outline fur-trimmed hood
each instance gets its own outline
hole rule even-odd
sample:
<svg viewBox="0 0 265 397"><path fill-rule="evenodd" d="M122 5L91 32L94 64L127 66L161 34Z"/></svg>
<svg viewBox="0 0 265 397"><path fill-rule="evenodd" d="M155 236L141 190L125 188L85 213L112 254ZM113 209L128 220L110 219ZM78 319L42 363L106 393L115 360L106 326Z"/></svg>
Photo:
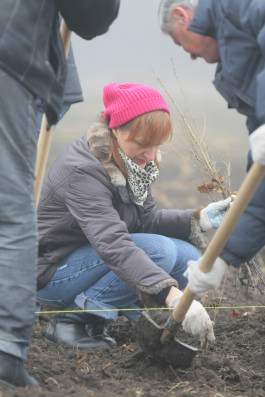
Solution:
<svg viewBox="0 0 265 397"><path fill-rule="evenodd" d="M114 163L111 157L111 147L112 145L110 133L107 122L104 118L101 112L89 129L87 135L87 140L91 151L94 155L97 158L101 161L105 169L111 180L111 182L115 187L122 186L126 186L126 180L124 176L118 167Z"/></svg>

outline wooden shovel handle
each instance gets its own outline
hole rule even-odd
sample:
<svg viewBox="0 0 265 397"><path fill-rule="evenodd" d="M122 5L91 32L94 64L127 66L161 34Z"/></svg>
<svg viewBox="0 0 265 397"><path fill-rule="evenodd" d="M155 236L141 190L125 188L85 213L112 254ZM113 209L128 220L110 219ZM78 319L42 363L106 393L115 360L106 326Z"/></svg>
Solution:
<svg viewBox="0 0 265 397"><path fill-rule="evenodd" d="M235 200L227 212L220 226L215 233L202 257L200 264L200 269L204 272L210 271L214 262L227 242L229 236L236 225L240 217L250 200L265 175L265 166L255 163L254 163L245 178L238 192ZM190 291L189 286L187 286L178 304L174 307L172 315L175 322L180 323L182 322L191 304L195 297L193 293ZM161 338L163 344L170 336L169 331L165 329Z"/></svg>
<svg viewBox="0 0 265 397"><path fill-rule="evenodd" d="M37 154L36 167L35 176L36 174L35 187L35 198L36 206L38 206L41 191L48 159L51 144L52 130L48 125L47 119L44 113L42 120L38 144ZM65 53L66 59L67 59L69 51L70 46L71 32L68 28L64 20L61 21L60 31Z"/></svg>

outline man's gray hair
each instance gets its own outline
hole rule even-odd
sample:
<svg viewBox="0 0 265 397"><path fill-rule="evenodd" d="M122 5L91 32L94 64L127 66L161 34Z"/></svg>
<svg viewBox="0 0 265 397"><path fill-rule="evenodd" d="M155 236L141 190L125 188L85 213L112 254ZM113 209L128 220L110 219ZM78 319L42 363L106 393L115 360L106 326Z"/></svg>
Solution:
<svg viewBox="0 0 265 397"><path fill-rule="evenodd" d="M161 0L159 8L158 13L159 24L162 31L163 32L170 35L173 29L173 22L172 9L176 7L182 7L188 9L194 10L197 6L198 4L198 0Z"/></svg>

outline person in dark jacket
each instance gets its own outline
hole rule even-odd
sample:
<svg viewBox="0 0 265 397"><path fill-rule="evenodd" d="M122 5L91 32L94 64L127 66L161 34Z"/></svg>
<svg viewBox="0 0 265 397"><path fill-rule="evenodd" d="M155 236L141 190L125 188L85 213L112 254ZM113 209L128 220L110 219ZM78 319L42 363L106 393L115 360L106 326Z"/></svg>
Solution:
<svg viewBox="0 0 265 397"><path fill-rule="evenodd" d="M214 85L227 102L229 108L234 108L240 113L246 116L251 149L248 155L247 170L251 167L253 161L265 165L265 5L264 1L256 0L161 0L159 11L159 18L162 31L171 36L175 43L188 52L193 60L200 57L209 63L217 63ZM228 265L238 267L242 263L249 261L261 250L265 243L265 180L263 180L243 214L216 262L209 273L204 274L199 270L197 261L190 261L188 270L190 287L196 295L201 296L209 289L214 289L219 286Z"/></svg>
<svg viewBox="0 0 265 397"><path fill-rule="evenodd" d="M59 112L58 117L57 124L64 116L69 110L72 105L83 101L83 94L77 68L73 51L72 45L70 45L69 52L67 59L67 63L66 82L65 82L63 98L61 108ZM42 102L40 102L37 107L38 108L37 119L37 124L38 132L40 132L42 121L44 111Z"/></svg>
<svg viewBox="0 0 265 397"><path fill-rule="evenodd" d="M50 125L57 122L61 108L66 76L66 62L59 29L59 12L65 20L68 27L84 39L91 39L96 36L105 33L110 25L118 15L119 0L77 0L73 1L63 0L54 1L48 0L10 0L1 2L0 9L0 93L0 253L0 389L37 385L37 381L29 375L24 366L33 328L36 297L36 264L37 248L35 202L34 197L34 181L37 132L37 108L40 102L47 116Z"/></svg>
<svg viewBox="0 0 265 397"><path fill-rule="evenodd" d="M45 179L38 209L39 249L38 278L38 301L44 306L66 312L57 315L48 326L46 337L52 341L73 347L86 348L103 347L116 342L107 334L108 322L116 320L120 310L133 323L138 320L140 307L151 299L156 305L173 306L177 303L187 282L183 275L188 259L199 259L199 252L192 243L202 247L203 238L202 231L218 227L230 202L230 198L210 205L201 210L174 210L158 209L151 193L151 186L159 174L159 146L171 137L172 123L168 106L160 92L149 86L130 83L122 84L110 83L103 88L104 113L100 114L89 130L88 135L70 144L64 153L54 162ZM200 337L202 342L214 339L212 324L203 306L198 302L194 302L187 314L183 324L184 330Z"/></svg>

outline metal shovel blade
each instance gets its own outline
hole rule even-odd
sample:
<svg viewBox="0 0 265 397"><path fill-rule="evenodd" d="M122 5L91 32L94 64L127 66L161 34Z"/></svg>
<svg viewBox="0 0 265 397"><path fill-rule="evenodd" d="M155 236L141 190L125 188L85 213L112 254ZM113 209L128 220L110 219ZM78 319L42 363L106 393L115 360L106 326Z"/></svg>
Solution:
<svg viewBox="0 0 265 397"><path fill-rule="evenodd" d="M162 364L170 365L175 368L187 368L191 366L193 360L198 350L194 347L186 344L175 338L172 338L164 344L161 343L161 338L164 328L157 324L146 311L143 311L138 321L135 326L135 334L136 340L143 351L152 356Z"/></svg>

